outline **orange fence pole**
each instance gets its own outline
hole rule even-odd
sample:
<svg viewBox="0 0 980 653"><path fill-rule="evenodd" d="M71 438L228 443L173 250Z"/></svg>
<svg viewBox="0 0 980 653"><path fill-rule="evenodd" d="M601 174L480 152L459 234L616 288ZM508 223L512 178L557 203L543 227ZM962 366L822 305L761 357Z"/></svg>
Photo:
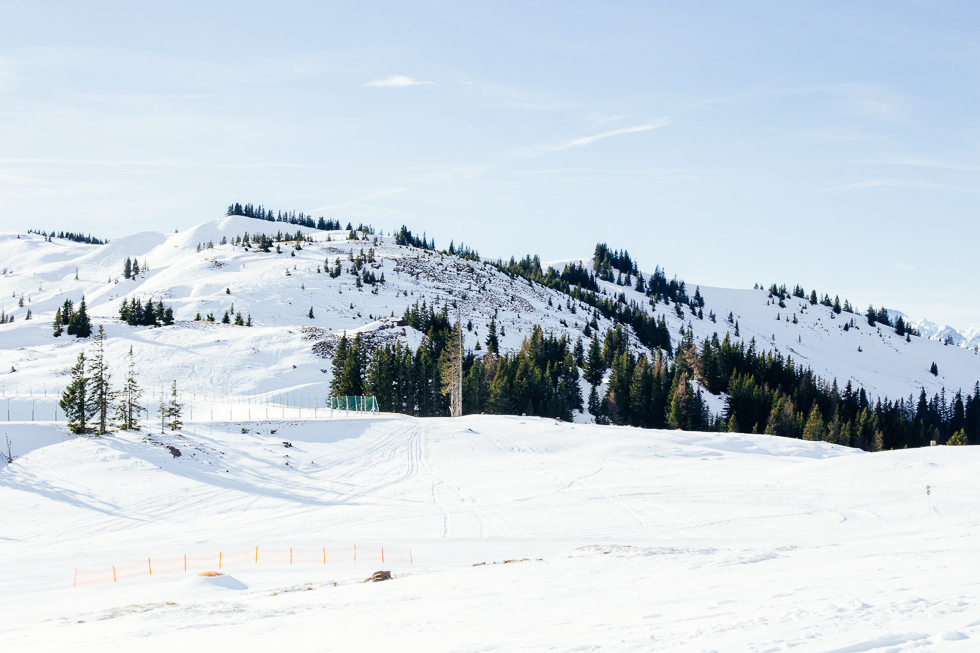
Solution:
<svg viewBox="0 0 980 653"><path fill-rule="evenodd" d="M291 546L290 548L290 565L294 564L293 563L293 550Z"/></svg>
<svg viewBox="0 0 980 653"><path fill-rule="evenodd" d="M383 564L384 562L384 554L383 545L381 548L381 560Z"/></svg>
<svg viewBox="0 0 980 653"><path fill-rule="evenodd" d="M114 583L117 582L116 577L115 569L114 566L112 566L114 579Z"/></svg>
<svg viewBox="0 0 980 653"><path fill-rule="evenodd" d="M221 569L222 565L222 552L219 551L219 569Z"/></svg>
<svg viewBox="0 0 980 653"><path fill-rule="evenodd" d="M185 573L187 571L187 567L186 554L184 554L184 569Z"/></svg>
<svg viewBox="0 0 980 653"><path fill-rule="evenodd" d="M257 565L258 559L258 546L256 546L255 561Z"/></svg>
<svg viewBox="0 0 980 653"><path fill-rule="evenodd" d="M325 547L323 547L323 556L324 564L326 564L325 551Z"/></svg>
<svg viewBox="0 0 980 653"><path fill-rule="evenodd" d="M149 575L152 575L152 569L151 560L148 556L148 563Z"/></svg>

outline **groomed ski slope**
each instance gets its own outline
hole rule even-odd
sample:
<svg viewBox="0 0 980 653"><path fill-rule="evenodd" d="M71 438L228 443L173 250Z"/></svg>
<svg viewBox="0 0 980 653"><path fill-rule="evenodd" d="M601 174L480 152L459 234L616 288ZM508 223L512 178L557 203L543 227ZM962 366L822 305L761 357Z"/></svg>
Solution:
<svg viewBox="0 0 980 653"><path fill-rule="evenodd" d="M973 447L940 447L869 454L832 445L758 435L712 434L561 423L537 418L473 416L450 420L382 416L299 421L190 423L181 434L135 433L98 438L68 437L57 424L7 423L15 462L0 469L3 575L0 609L5 651L82 650L717 651L971 651L980 637L980 565L975 564L980 523L980 453ZM194 575L156 576L126 583L72 588L74 570L162 557L261 546L351 546L411 547L414 564L357 563L313 567L257 566L231 570L221 584ZM391 569L393 581L364 584L363 579L379 569Z"/></svg>

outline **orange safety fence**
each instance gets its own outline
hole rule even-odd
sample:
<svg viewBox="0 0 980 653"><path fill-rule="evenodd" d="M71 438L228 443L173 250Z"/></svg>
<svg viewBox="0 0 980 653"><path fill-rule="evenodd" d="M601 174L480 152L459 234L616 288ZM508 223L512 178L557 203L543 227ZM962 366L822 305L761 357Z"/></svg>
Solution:
<svg viewBox="0 0 980 653"><path fill-rule="evenodd" d="M412 549L371 546L355 546L338 547L267 547L259 546L204 555L186 555L164 558L149 558L125 564L93 569L76 569L72 586L85 586L124 582L157 575L167 575L208 572L259 565L272 566L300 566L307 567L337 564L375 563L413 565Z"/></svg>

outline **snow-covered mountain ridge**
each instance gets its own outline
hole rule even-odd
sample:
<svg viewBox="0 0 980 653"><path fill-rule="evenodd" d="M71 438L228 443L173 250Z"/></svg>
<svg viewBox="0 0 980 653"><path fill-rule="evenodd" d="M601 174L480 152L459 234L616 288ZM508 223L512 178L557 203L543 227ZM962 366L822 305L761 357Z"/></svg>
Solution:
<svg viewBox="0 0 980 653"><path fill-rule="evenodd" d="M464 334L467 348L484 341L489 320L496 313L502 350L515 350L534 326L577 339L594 311L551 289L503 274L492 266L428 250L395 245L390 237L348 242L346 231L330 232L230 215L173 235L145 231L101 245L89 245L21 233L0 233L0 257L6 270L0 280L0 308L15 320L0 326L0 392L6 395L44 392L50 398L64 386L66 372L87 342L66 336L52 337L51 325L55 311L68 297L77 303L84 294L90 315L107 330L110 363L121 364L122 356L133 346L145 386L155 389L178 378L185 394L268 395L292 393L292 401L317 402L327 394L330 362L322 355L343 331L417 345L423 334L397 322L408 306L424 302L430 306L454 302L472 328ZM646 296L628 287L599 281L608 295L622 295L665 320L676 345L682 328L691 330L698 341L716 334L754 342L758 351L773 350L811 368L822 378L864 387L870 396L906 397L924 387L929 395L942 389L971 388L980 377L980 358L975 351L923 338L904 339L886 327L869 327L862 315L834 314L829 308L790 296L782 307L765 291L698 287L705 301L702 320L686 306L650 304ZM173 307L176 324L158 328L127 326L117 319L122 300L152 299ZM308 234L315 240L298 250L284 243L279 253L219 244L223 238L279 231ZM350 272L351 258L374 251L366 269L386 282L359 287ZM212 312L219 321L225 311L252 317L253 328L193 320ZM121 278L127 256L149 267L133 280ZM337 277L326 274L340 259L344 272ZM613 323L598 316L600 334ZM938 364L938 377L928 373L932 362ZM693 295L697 280L687 280L688 291Z"/></svg>

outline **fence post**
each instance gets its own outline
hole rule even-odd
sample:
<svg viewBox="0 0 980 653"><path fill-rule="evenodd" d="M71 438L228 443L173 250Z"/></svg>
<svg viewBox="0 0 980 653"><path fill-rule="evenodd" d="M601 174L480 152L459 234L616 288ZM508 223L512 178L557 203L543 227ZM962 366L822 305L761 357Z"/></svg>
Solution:
<svg viewBox="0 0 980 653"><path fill-rule="evenodd" d="M116 576L114 565L112 567L113 571L114 583L117 583Z"/></svg>
<svg viewBox="0 0 980 653"><path fill-rule="evenodd" d="M290 565L294 564L293 563L293 550L291 546L290 548Z"/></svg>
<svg viewBox="0 0 980 653"><path fill-rule="evenodd" d="M222 552L219 551L219 569L223 568L222 567Z"/></svg>
<svg viewBox="0 0 980 653"><path fill-rule="evenodd" d="M187 571L187 567L186 554L184 554L184 569L185 573Z"/></svg>
<svg viewBox="0 0 980 653"><path fill-rule="evenodd" d="M323 547L323 556L324 564L326 564L325 553L325 547Z"/></svg>
<svg viewBox="0 0 980 653"><path fill-rule="evenodd" d="M384 562L384 554L383 545L381 548L381 560L383 564Z"/></svg>
<svg viewBox="0 0 980 653"><path fill-rule="evenodd" d="M148 556L148 565L149 575L152 575L152 569L151 560Z"/></svg>
<svg viewBox="0 0 980 653"><path fill-rule="evenodd" d="M256 546L255 558L255 562L257 565L258 559L258 546Z"/></svg>

